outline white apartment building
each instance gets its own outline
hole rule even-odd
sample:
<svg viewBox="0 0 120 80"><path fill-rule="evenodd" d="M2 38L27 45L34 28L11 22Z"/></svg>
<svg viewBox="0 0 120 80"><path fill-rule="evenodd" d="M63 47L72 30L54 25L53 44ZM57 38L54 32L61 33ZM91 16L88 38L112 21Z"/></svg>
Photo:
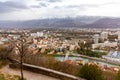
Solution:
<svg viewBox="0 0 120 80"><path fill-rule="evenodd" d="M99 36L100 35L96 34L92 37L94 38L94 43L97 44L99 40Z"/></svg>

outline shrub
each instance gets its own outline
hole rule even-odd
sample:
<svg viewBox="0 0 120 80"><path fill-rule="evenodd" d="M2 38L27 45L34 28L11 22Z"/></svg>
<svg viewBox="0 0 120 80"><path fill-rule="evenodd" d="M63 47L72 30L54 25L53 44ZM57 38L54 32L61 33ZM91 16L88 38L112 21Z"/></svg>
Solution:
<svg viewBox="0 0 120 80"><path fill-rule="evenodd" d="M85 64L80 70L79 76L88 80L103 80L102 77L102 70L96 65L91 65Z"/></svg>
<svg viewBox="0 0 120 80"><path fill-rule="evenodd" d="M80 70L80 66L79 65L69 64L65 62L61 62L56 60L55 58L51 56L49 56L41 55L43 56L39 55L34 55L30 54L32 55L29 54L25 56L24 62L30 64L40 66L51 69L66 73L74 75L77 75L78 73L79 68Z"/></svg>
<svg viewBox="0 0 120 80"><path fill-rule="evenodd" d="M0 60L0 69L6 65L8 64L8 62L3 60Z"/></svg>
<svg viewBox="0 0 120 80"><path fill-rule="evenodd" d="M0 71L0 80L20 80L20 76L7 74L2 74ZM24 78L24 80L25 80L25 79Z"/></svg>
<svg viewBox="0 0 120 80"><path fill-rule="evenodd" d="M120 80L120 69L119 72L118 72L115 80Z"/></svg>
<svg viewBox="0 0 120 80"><path fill-rule="evenodd" d="M4 80L5 79L3 74L0 73L0 80Z"/></svg>
<svg viewBox="0 0 120 80"><path fill-rule="evenodd" d="M103 71L103 74L102 75L104 80L115 80L116 74L116 73L109 71Z"/></svg>

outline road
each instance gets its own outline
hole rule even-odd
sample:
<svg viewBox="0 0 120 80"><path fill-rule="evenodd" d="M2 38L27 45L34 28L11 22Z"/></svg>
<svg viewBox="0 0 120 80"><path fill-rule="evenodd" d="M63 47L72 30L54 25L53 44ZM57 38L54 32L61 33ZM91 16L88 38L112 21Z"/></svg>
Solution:
<svg viewBox="0 0 120 80"><path fill-rule="evenodd" d="M59 79L58 79L44 75L35 73L28 71L24 70L24 77L28 80L61 80ZM20 70L16 69L13 69L9 68L8 64L7 66L4 67L0 70L2 73L14 75L20 75Z"/></svg>

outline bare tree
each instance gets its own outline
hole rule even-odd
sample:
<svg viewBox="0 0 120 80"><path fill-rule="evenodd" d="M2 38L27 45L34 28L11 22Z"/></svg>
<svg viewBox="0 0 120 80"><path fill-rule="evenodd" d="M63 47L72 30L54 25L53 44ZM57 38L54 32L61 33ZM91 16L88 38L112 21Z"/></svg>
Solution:
<svg viewBox="0 0 120 80"><path fill-rule="evenodd" d="M12 41L12 42L14 46L16 51L17 51L17 55L19 56L19 60L21 73L21 80L25 79L24 78L23 73L23 61L24 57L28 50L28 45L26 41L26 40L23 35L19 38L21 39L19 39L15 42Z"/></svg>

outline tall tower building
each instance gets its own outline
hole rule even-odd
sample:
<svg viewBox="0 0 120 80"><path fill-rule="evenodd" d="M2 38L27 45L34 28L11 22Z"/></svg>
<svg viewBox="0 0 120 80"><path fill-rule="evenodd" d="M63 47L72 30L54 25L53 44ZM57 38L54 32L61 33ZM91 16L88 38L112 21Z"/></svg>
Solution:
<svg viewBox="0 0 120 80"><path fill-rule="evenodd" d="M120 34L118 34L118 40L120 40Z"/></svg>
<svg viewBox="0 0 120 80"><path fill-rule="evenodd" d="M120 34L118 34L118 48L120 48Z"/></svg>
<svg viewBox="0 0 120 80"><path fill-rule="evenodd" d="M97 44L99 40L99 36L100 35L96 34L92 37L94 38L94 43Z"/></svg>

